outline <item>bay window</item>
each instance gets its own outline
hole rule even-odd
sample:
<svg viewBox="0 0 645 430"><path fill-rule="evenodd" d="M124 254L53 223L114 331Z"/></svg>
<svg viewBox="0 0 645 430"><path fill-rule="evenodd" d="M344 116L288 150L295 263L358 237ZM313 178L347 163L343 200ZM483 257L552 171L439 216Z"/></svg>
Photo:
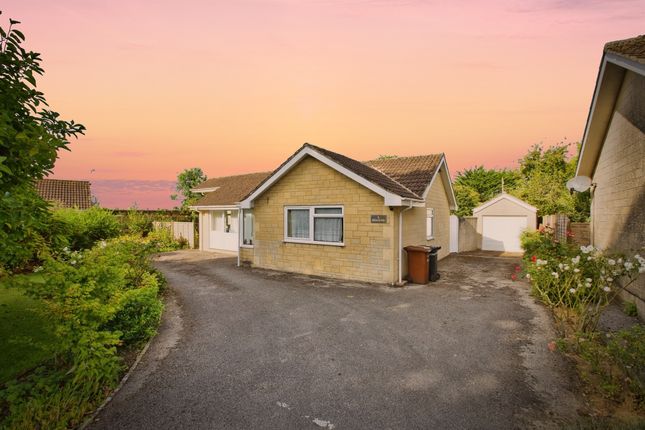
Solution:
<svg viewBox="0 0 645 430"><path fill-rule="evenodd" d="M344 214L342 206L295 206L291 207L285 207L285 241L295 242L343 245L343 234Z"/></svg>
<svg viewBox="0 0 645 430"><path fill-rule="evenodd" d="M242 213L242 245L253 246L253 236L254 230L253 221L253 214L251 210L244 209Z"/></svg>

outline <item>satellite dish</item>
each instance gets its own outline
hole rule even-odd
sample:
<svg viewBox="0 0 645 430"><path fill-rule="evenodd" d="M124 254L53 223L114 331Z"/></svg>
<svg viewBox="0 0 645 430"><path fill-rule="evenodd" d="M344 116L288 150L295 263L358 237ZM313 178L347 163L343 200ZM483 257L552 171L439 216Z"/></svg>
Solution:
<svg viewBox="0 0 645 430"><path fill-rule="evenodd" d="M567 182L566 186L570 190L574 190L578 192L582 192L586 191L590 188L592 184L592 180L588 177L584 176L576 176Z"/></svg>

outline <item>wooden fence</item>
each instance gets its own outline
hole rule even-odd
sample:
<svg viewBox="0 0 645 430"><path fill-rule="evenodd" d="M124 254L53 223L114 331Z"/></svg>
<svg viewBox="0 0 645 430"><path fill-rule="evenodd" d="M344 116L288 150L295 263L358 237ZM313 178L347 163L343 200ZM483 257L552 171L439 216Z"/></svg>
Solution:
<svg viewBox="0 0 645 430"><path fill-rule="evenodd" d="M590 224L587 222L571 222L565 214L559 214L555 215L545 215L542 222L543 225L552 229L555 237L559 241L567 241L579 245L583 245L585 246L590 244Z"/></svg>
<svg viewBox="0 0 645 430"><path fill-rule="evenodd" d="M153 224L153 228L156 230L163 228L171 230L175 239L184 238L188 243L190 249L193 249L195 245L195 229L194 222L180 222L174 221L170 222L166 222L154 221Z"/></svg>

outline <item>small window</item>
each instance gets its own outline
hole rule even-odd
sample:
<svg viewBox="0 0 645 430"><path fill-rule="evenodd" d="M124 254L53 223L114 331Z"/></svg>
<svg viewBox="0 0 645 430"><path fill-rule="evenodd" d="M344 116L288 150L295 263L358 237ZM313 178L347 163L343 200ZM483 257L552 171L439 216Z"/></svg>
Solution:
<svg viewBox="0 0 645 430"><path fill-rule="evenodd" d="M433 239L434 237L434 209L432 208L427 208L426 229L426 233L427 239Z"/></svg>
<svg viewBox="0 0 645 430"><path fill-rule="evenodd" d="M309 207L287 207L285 210L285 240L311 243L342 244L344 223L342 207L313 206Z"/></svg>
<svg viewBox="0 0 645 430"><path fill-rule="evenodd" d="M243 210L242 222L243 224L242 228L243 236L243 245L247 245L249 246L253 245L253 238L254 228L253 221L254 223L253 214L251 210Z"/></svg>

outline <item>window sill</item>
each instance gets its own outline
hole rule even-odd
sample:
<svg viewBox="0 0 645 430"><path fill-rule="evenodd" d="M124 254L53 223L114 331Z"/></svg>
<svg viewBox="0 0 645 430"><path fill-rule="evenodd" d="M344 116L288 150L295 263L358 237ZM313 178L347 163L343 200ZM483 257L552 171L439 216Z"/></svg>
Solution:
<svg viewBox="0 0 645 430"><path fill-rule="evenodd" d="M433 240L436 238L433 236L429 236L431 237L427 237L426 240Z"/></svg>
<svg viewBox="0 0 645 430"><path fill-rule="evenodd" d="M254 249L254 245L243 244L239 244L240 248Z"/></svg>
<svg viewBox="0 0 645 430"><path fill-rule="evenodd" d="M314 245L332 246L341 247L345 247L344 242L322 242L318 241L302 240L295 240L285 239L284 238L283 243L299 244Z"/></svg>

